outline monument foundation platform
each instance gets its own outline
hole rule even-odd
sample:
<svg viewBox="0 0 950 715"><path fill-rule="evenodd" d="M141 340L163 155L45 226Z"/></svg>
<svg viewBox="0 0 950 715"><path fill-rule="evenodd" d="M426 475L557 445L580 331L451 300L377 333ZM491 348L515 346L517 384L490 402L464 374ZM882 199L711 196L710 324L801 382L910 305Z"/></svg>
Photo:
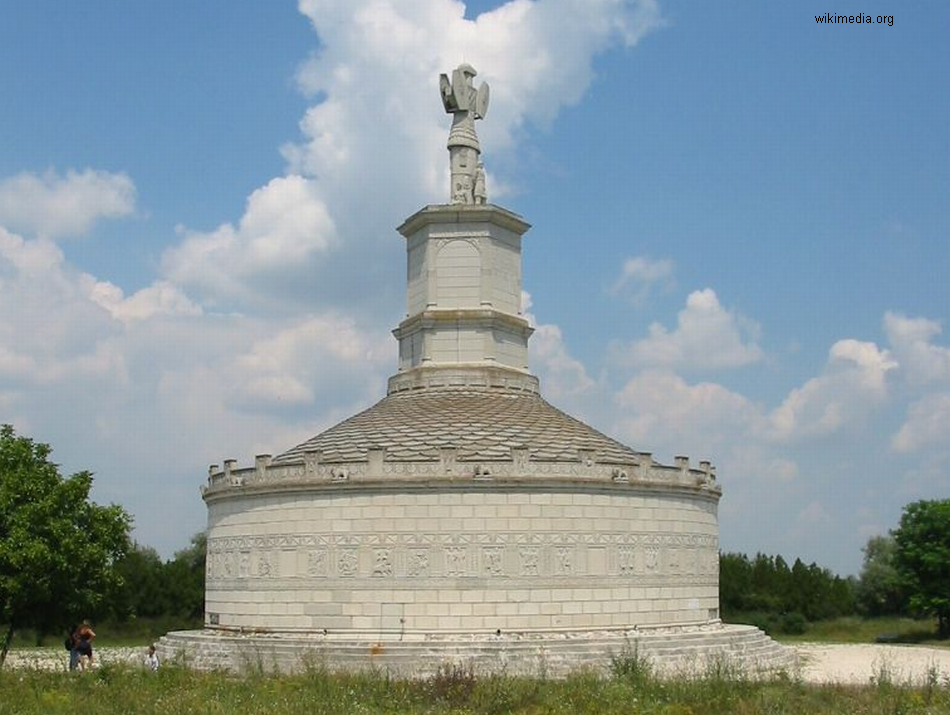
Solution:
<svg viewBox="0 0 950 715"><path fill-rule="evenodd" d="M200 670L298 672L316 668L334 672L379 669L397 677L416 678L429 677L447 664L463 667L478 675L499 674L559 678L584 669L607 673L614 659L636 654L647 659L661 676L699 675L711 668L726 667L750 676L768 675L797 668L795 650L776 643L753 625L706 624L694 626L661 626L656 628L584 631L559 630L526 632L432 634L419 632L363 633L246 633L208 629L168 633L158 644L159 655L167 662L180 662Z"/></svg>

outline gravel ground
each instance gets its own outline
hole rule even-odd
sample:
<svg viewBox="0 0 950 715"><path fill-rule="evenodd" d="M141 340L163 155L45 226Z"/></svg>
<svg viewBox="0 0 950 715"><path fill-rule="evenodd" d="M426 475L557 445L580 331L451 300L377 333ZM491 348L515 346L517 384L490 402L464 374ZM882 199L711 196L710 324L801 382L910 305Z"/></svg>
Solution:
<svg viewBox="0 0 950 715"><path fill-rule="evenodd" d="M69 654L62 648L40 648L38 649L18 649L9 651L4 667L17 668L30 668L53 671L57 670L68 671ZM128 663L137 664L144 661L145 647L115 647L113 648L94 648L94 655L95 665Z"/></svg>
<svg viewBox="0 0 950 715"><path fill-rule="evenodd" d="M897 684L910 683L919 685L931 681L946 685L950 683L950 649L903 645L841 644L806 644L795 645L800 656L801 677L805 682L820 683L866 684L874 680L886 678Z"/></svg>
<svg viewBox="0 0 950 715"><path fill-rule="evenodd" d="M933 679L942 684L950 684L950 649L913 646L858 644L801 644L794 646L801 657L800 676L805 682L820 683L865 684L881 678L888 678L891 682L921 684ZM68 655L63 649L17 649L8 654L6 665L12 668L31 668L66 671ZM96 649L97 664L120 663L141 664L146 650L142 647Z"/></svg>

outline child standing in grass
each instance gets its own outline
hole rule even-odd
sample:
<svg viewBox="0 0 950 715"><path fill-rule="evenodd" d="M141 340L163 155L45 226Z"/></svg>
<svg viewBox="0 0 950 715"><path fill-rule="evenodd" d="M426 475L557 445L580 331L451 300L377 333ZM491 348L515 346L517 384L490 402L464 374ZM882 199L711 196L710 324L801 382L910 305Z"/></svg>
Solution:
<svg viewBox="0 0 950 715"><path fill-rule="evenodd" d="M153 644L149 646L149 647L145 657L144 664L147 668L153 672L155 672L159 669L160 663L159 658L157 655L155 645Z"/></svg>

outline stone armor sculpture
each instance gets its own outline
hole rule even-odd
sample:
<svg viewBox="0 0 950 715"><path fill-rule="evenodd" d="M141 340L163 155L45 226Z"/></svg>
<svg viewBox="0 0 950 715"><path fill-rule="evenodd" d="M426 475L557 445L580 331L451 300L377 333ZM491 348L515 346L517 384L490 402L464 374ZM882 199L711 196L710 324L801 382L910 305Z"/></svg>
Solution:
<svg viewBox="0 0 950 715"><path fill-rule="evenodd" d="M450 188L450 202L454 204L487 203L484 174L479 161L480 148L475 126L475 120L484 118L487 113L489 98L489 86L483 82L476 90L471 79L478 74L471 65L464 63L453 71L451 82L446 74L440 74L440 91L444 107L447 113L453 114L453 122L447 142L450 158L451 183Z"/></svg>

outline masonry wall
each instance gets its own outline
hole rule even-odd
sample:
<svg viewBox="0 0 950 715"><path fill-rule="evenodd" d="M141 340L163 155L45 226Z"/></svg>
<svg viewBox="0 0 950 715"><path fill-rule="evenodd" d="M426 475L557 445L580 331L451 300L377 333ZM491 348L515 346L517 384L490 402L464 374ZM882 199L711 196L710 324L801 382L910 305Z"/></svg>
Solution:
<svg viewBox="0 0 950 715"><path fill-rule="evenodd" d="M222 498L209 503L207 625L263 630L362 631L392 638L405 631L511 631L545 629L587 629L704 622L718 618L718 526L715 500L700 493L654 492L637 488L603 491L581 486L573 490L461 490L435 486L425 492L318 491Z"/></svg>

